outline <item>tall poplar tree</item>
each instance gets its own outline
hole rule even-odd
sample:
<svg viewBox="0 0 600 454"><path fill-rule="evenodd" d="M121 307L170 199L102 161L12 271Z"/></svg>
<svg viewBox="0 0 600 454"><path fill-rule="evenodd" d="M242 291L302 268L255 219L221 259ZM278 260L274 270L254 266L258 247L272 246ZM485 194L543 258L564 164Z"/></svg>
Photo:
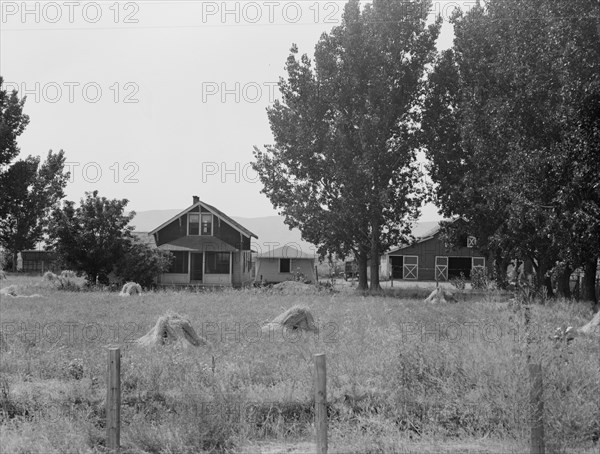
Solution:
<svg viewBox="0 0 600 454"><path fill-rule="evenodd" d="M371 261L371 290L379 290L379 257L387 248L407 240L412 222L418 215L424 194L415 155L420 145L416 134L425 68L433 60L440 22L427 26L426 21L430 6L430 1L402 2L391 0L376 0L362 7L358 0L351 0L345 7L342 24L322 36L316 46L313 63L305 54L299 57L297 47L293 46L286 65L287 79L281 79L279 85L282 98L267 111L275 142L261 150L255 147L255 168L264 186L263 192L284 216L289 227L299 227L304 239L317 245L320 254L355 254L359 267L359 288L366 289L367 260Z"/></svg>

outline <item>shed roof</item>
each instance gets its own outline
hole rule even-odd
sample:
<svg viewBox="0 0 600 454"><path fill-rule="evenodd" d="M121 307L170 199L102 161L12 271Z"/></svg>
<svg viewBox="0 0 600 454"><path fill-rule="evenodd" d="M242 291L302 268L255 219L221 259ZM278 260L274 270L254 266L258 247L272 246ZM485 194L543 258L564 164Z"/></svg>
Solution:
<svg viewBox="0 0 600 454"><path fill-rule="evenodd" d="M155 237L148 232L144 232L134 231L132 234L135 240L148 245L154 248L156 247Z"/></svg>
<svg viewBox="0 0 600 454"><path fill-rule="evenodd" d="M314 260L315 257L314 254L305 253L291 246L286 245L263 253L261 253L256 255L256 258L261 259L261 258L270 259L280 258L301 259L307 259Z"/></svg>

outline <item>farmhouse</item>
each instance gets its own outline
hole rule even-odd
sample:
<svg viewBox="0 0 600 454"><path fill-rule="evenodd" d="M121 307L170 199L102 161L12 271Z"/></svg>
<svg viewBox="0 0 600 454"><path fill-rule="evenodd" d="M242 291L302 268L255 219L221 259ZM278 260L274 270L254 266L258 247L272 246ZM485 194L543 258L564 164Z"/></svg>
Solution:
<svg viewBox="0 0 600 454"><path fill-rule="evenodd" d="M291 246L287 245L256 255L256 268L255 277L256 281L262 281L271 283L275 283L300 279L311 282L315 281L315 255L303 252Z"/></svg>
<svg viewBox="0 0 600 454"><path fill-rule="evenodd" d="M484 268L488 265L484 256L477 248L476 238L468 236L463 239L459 247L447 246L440 238L440 225L418 237L413 244L391 249L381 256L380 271L382 278L386 278L419 281L433 280L446 281L463 273L466 279L470 279L472 268Z"/></svg>
<svg viewBox="0 0 600 454"><path fill-rule="evenodd" d="M237 287L248 285L252 282L251 273L251 252L250 245L251 237L258 237L218 209L200 200L197 196L194 196L192 205L150 232L158 248L169 251L175 256L168 273L158 276L158 285L232 286Z"/></svg>

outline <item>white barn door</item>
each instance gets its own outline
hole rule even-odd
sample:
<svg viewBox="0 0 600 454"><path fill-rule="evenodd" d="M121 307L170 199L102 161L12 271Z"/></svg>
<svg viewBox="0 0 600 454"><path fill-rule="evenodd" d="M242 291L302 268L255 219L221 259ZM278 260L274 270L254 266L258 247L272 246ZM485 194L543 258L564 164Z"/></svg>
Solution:
<svg viewBox="0 0 600 454"><path fill-rule="evenodd" d="M418 280L418 256L403 256L403 279L410 280Z"/></svg>
<svg viewBox="0 0 600 454"><path fill-rule="evenodd" d="M435 281L446 281L448 278L448 257L436 256L435 265Z"/></svg>

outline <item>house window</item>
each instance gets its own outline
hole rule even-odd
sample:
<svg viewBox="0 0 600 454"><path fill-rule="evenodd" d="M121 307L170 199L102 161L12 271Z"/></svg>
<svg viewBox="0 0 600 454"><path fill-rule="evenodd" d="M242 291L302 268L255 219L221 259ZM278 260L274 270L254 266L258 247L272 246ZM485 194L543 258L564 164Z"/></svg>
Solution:
<svg viewBox="0 0 600 454"><path fill-rule="evenodd" d="M172 253L173 257L168 273L173 273L186 274L188 271L188 252L177 251Z"/></svg>
<svg viewBox="0 0 600 454"><path fill-rule="evenodd" d="M279 272L282 273L289 273L291 268L291 263L290 265L291 259L285 259L281 258L279 262Z"/></svg>
<svg viewBox="0 0 600 454"><path fill-rule="evenodd" d="M212 214L203 213L201 216L201 235L212 235L212 224L213 220L212 218Z"/></svg>
<svg viewBox="0 0 600 454"><path fill-rule="evenodd" d="M190 213L188 216L189 223L188 230L188 235L199 235L200 227L200 216L199 214Z"/></svg>
<svg viewBox="0 0 600 454"><path fill-rule="evenodd" d="M226 252L207 252L205 258L205 274L230 274L230 253Z"/></svg>

